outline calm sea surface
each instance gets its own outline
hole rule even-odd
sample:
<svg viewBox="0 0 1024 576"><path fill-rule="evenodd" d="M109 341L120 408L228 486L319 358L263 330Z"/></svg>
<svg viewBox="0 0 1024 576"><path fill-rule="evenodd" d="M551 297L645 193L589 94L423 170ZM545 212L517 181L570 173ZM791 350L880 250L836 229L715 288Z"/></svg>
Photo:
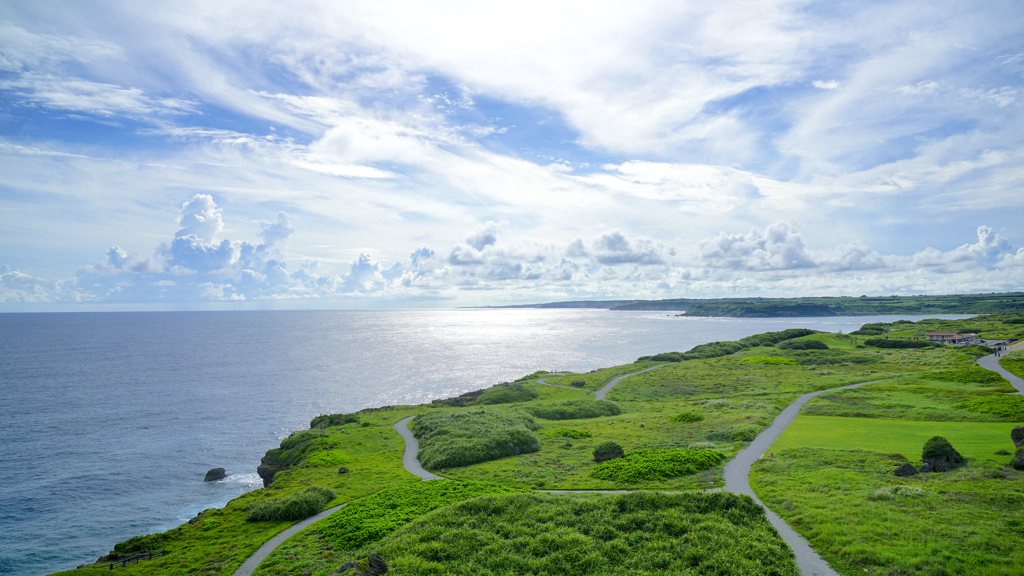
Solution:
<svg viewBox="0 0 1024 576"><path fill-rule="evenodd" d="M849 332L865 323L901 317L851 317L779 319L678 318L662 312L613 312L601 310L513 310L0 314L0 550L0 574L36 576L90 562L130 536L165 530L262 484L255 471L261 456L294 430L305 429L313 416L390 404L417 404L507 381L539 369L583 371L630 362L642 355L686 349L701 343L793 327ZM203 474L212 467L225 467L231 476L222 482L202 483Z"/></svg>

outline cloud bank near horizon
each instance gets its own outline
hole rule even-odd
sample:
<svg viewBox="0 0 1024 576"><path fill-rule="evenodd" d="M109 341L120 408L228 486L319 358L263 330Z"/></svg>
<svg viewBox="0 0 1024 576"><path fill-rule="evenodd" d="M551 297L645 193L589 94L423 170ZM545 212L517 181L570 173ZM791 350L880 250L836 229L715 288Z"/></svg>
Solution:
<svg viewBox="0 0 1024 576"><path fill-rule="evenodd" d="M174 236L158 244L150 254L128 253L116 245L107 250L104 260L79 268L75 277L57 281L36 278L6 266L0 268L0 300L30 304L77 302L123 304L298 299L348 300L369 298L390 302L457 302L468 290L479 294L477 303L555 299L611 298L626 293L631 298L712 297L723 292L740 295L756 287L759 295L833 293L838 285L851 294L898 286L900 292L947 291L951 286L1011 290L1016 280L1024 276L1024 248L1017 249L987 225L978 227L976 241L945 252L931 248L906 256L882 255L865 245L854 243L819 249L807 248L795 222L780 222L744 233L720 233L686 249L610 230L590 240L577 239L562 245L529 241L509 234L505 224L487 220L470 230L461 241L440 252L424 245L412 250L408 259L388 265L361 253L343 274L324 273L318 261L308 259L290 265L281 250L295 229L286 213L278 213L275 222L260 220L254 233L264 240L259 244L219 237L224 229L223 213L210 195L198 194L181 206ZM919 284L900 285L908 274L918 279Z"/></svg>
<svg viewBox="0 0 1024 576"><path fill-rule="evenodd" d="M1024 193L1024 115L1024 8L1013 2L923 3L909 0L841 6L821 1L597 2L584 11L559 3L303 2L298 6L261 1L175 4L89 0L38 4L0 0L0 205L0 309L78 301L120 305L319 299L340 305L462 305L593 298L652 298L768 295L938 293L1019 290L1024 283Z"/></svg>

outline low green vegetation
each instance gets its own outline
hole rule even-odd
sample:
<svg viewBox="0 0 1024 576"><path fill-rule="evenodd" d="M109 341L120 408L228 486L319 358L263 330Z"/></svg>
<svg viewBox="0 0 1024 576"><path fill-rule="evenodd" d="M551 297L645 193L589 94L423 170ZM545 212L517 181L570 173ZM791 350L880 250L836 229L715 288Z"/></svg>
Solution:
<svg viewBox="0 0 1024 576"><path fill-rule="evenodd" d="M476 399L476 404L481 405L509 404L510 403L525 402L538 397L538 393L534 390L525 386L519 382L511 383L494 386L486 390Z"/></svg>
<svg viewBox="0 0 1024 576"><path fill-rule="evenodd" d="M713 358L730 355L747 348L776 345L781 342L792 339L815 334L816 330L804 329L788 329L783 331L763 333L751 336L735 341L719 341L695 346L685 353L677 352L662 353L657 355L640 357L636 362L654 361L659 362L678 362L701 359Z"/></svg>
<svg viewBox="0 0 1024 576"><path fill-rule="evenodd" d="M592 437L592 433L588 431L569 428L554 428L546 431L546 434L550 436L571 438L572 439L583 439Z"/></svg>
<svg viewBox="0 0 1024 576"><path fill-rule="evenodd" d="M453 467L465 466L509 456L539 451L540 445L537 436L532 432L540 427L530 415L518 411L489 408L471 408L463 410L440 409L417 417L410 423L410 429L419 441L420 447L418 459L425 468L435 470Z"/></svg>
<svg viewBox="0 0 1024 576"><path fill-rule="evenodd" d="M526 493L482 497L436 511L410 524L371 549L388 560L389 575L417 575L552 574L575 576L687 574L749 576L761 575L796 576L798 572L791 552L767 521L764 511L748 497L729 494L689 494L563 495Z"/></svg>
<svg viewBox="0 0 1024 576"><path fill-rule="evenodd" d="M293 493L283 497L258 501L248 505L245 509L246 514L245 519L250 522L267 521L298 521L314 515L320 512L326 504L335 498L335 492L327 488L313 486L299 492Z"/></svg>
<svg viewBox="0 0 1024 576"><path fill-rule="evenodd" d="M592 476L600 479L632 484L643 481L662 480L696 473L713 467L725 459L725 454L712 450L671 449L665 450L652 449L632 452L622 457L609 460L602 463L591 472Z"/></svg>
<svg viewBox="0 0 1024 576"><path fill-rule="evenodd" d="M1024 422L1024 396L1016 395L1001 395L997 396L990 396L969 401L958 404L957 407L967 411L996 416L1007 420L1014 421Z"/></svg>
<svg viewBox="0 0 1024 576"><path fill-rule="evenodd" d="M684 423L693 423L702 421L706 419L703 414L695 412L682 412L669 418L669 421Z"/></svg>
<svg viewBox="0 0 1024 576"><path fill-rule="evenodd" d="M614 403L589 400L570 400L547 405L533 406L526 408L529 413L538 418L549 420L574 420L596 418L606 416L614 416L621 413L621 408Z"/></svg>
<svg viewBox="0 0 1024 576"><path fill-rule="evenodd" d="M347 507L289 540L261 565L257 574L326 576L344 562L382 553L394 574L469 573L790 574L790 560L770 563L777 537L760 518L748 517L742 500L646 501L631 508L613 496L497 493L539 489L686 491L721 486L722 464L742 449L800 394L866 382L870 385L818 395L755 467L751 480L758 494L844 574L1020 574L1024 475L1010 468L1016 452L1008 431L1023 422L1017 409L1022 400L1005 380L975 366L983 346L866 347L867 340L920 342L931 331L972 332L993 339L1024 337L1024 326L993 315L961 320L943 318L869 325L851 334L780 331L648 358L638 363L558 377L542 370L511 382L420 405L320 416L266 455L260 472L269 484L170 531L130 539L114 547L119 552L166 548L170 555L120 569L124 574L230 576L246 557L293 521L246 521L247 511L297 498L312 485L334 491L334 498L317 509L347 503ZM968 463L954 471L897 478L892 471L908 461L918 467L926 440L945 436ZM423 464L457 481L420 482L401 467L403 444L391 425L406 416L417 416L410 426L419 439ZM601 403L588 394L620 376L657 366L655 370L623 378ZM594 450L607 444L618 449L602 451L621 456L597 463ZM568 389L534 383L537 378L567 386L582 380L581 388ZM1024 362L1024 354L1006 354L1003 360Z"/></svg>
<svg viewBox="0 0 1024 576"><path fill-rule="evenodd" d="M1004 369L1021 378L1024 378L1024 350L1018 350L1004 355L999 358L999 363Z"/></svg>
<svg viewBox="0 0 1024 576"><path fill-rule="evenodd" d="M593 449L593 455L594 461L599 463L614 459L622 458L624 455L624 450L618 443L612 442L603 442Z"/></svg>
<svg viewBox="0 0 1024 576"><path fill-rule="evenodd" d="M993 455L994 440L983 450L970 451L959 441L951 436L952 444L971 459L968 467L942 473L925 473L906 478L895 477L892 471L906 460L898 454L872 450L797 447L780 449L778 444L772 447L776 457L762 459L754 464L750 483L761 500L808 540L811 546L841 574L893 575L1020 574L1024 561L1024 524L1019 513L1024 502L1024 473L1008 469L1005 465L1012 457ZM872 434L889 437L890 448L899 441L899 431L888 432L881 425ZM900 450L919 457L923 442L918 437ZM1009 444L1009 429L1005 427L1003 446ZM846 445L858 443L851 438Z"/></svg>

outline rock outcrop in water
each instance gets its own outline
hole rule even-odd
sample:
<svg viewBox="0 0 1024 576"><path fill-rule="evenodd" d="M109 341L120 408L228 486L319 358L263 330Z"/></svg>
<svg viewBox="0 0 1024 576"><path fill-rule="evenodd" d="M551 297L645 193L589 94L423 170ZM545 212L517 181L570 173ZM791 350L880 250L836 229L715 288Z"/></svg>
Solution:
<svg viewBox="0 0 1024 576"><path fill-rule="evenodd" d="M224 468L219 468L210 469L206 474L203 481L206 482L215 481L223 479L227 477L226 473Z"/></svg>

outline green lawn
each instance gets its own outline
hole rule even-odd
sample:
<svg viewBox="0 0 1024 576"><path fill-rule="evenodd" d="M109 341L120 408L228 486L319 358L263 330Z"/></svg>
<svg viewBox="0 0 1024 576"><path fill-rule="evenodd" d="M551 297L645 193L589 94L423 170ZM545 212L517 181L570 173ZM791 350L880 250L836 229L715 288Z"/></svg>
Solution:
<svg viewBox="0 0 1024 576"><path fill-rule="evenodd" d="M1013 450L1013 445L1010 439L1010 432L1016 424L1003 422L942 422L889 420L873 418L855 418L801 415L785 431L769 450L778 453L791 448L804 447L843 450L864 450L887 454L900 454L920 466L921 451L925 441L934 436L945 436L957 451L967 458L980 461L989 460L1007 461L1007 457L994 455L997 450Z"/></svg>

